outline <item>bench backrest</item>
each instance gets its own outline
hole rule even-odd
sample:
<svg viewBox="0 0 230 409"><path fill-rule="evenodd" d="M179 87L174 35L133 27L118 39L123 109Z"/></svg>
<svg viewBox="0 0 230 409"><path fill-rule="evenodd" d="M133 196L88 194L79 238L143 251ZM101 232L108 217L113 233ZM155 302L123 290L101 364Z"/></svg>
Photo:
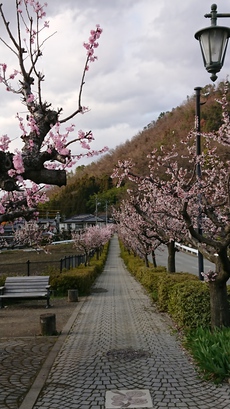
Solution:
<svg viewBox="0 0 230 409"><path fill-rule="evenodd" d="M20 277L7 277L5 281L5 284L4 293L24 293L29 292L27 293L40 292L45 292L46 288L49 284L49 276L30 276L22 277L18 276Z"/></svg>

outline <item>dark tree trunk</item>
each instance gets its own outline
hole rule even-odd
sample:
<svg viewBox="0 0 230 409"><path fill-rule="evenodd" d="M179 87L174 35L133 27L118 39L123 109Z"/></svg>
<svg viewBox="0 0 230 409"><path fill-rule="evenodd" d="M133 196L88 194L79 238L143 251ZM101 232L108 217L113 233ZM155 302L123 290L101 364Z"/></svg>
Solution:
<svg viewBox="0 0 230 409"><path fill-rule="evenodd" d="M155 251L152 251L152 259L153 265L156 269L157 265L156 260Z"/></svg>
<svg viewBox="0 0 230 409"><path fill-rule="evenodd" d="M85 255L85 267L90 265L90 255L86 250Z"/></svg>
<svg viewBox="0 0 230 409"><path fill-rule="evenodd" d="M209 283L210 295L211 318L211 324L212 328L219 327L229 327L230 325L230 308L228 300L227 289L226 282L213 281Z"/></svg>
<svg viewBox="0 0 230 409"><path fill-rule="evenodd" d="M149 268L149 264L148 255L146 254L144 255L145 265L148 269Z"/></svg>
<svg viewBox="0 0 230 409"><path fill-rule="evenodd" d="M227 287L226 283L230 277L230 263L227 252L227 248L223 248L222 250L218 252L218 256L216 258L216 270L217 276L213 277L215 281L209 281L210 296L211 318L211 324L212 328L217 327L230 327L230 305L228 300Z"/></svg>
<svg viewBox="0 0 230 409"><path fill-rule="evenodd" d="M168 251L168 268L167 268L169 273L173 273L176 272L175 259L176 248L175 247L175 242L173 241L169 241L167 245Z"/></svg>

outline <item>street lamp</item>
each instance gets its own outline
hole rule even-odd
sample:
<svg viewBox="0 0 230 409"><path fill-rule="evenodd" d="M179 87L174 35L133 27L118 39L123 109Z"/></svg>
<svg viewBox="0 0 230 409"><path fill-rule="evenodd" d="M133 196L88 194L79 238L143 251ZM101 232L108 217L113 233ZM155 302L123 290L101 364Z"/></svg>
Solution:
<svg viewBox="0 0 230 409"><path fill-rule="evenodd" d="M211 19L211 26L200 30L195 33L195 38L199 41L201 49L204 65L206 69L211 75L210 79L214 82L217 78L216 73L220 71L223 66L229 38L230 36L230 28L217 25L217 17L230 17L230 13L217 13L217 5L213 4L211 7L211 14L205 14L204 17ZM201 155L200 121L200 106L202 105L200 101L200 95L201 87L195 87L196 95L196 118L197 122L196 131L196 152L197 156ZM199 208L197 225L198 223L198 233L202 236L202 225L201 204L202 198L199 194L198 200ZM203 261L203 256L198 250L198 271L200 280L204 279L201 275L204 266ZM198 161L196 170L198 181L202 177L200 164Z"/></svg>
<svg viewBox="0 0 230 409"><path fill-rule="evenodd" d="M200 93L202 88L197 86L194 90L196 91L196 154L197 156L201 155L201 139L200 130L201 132L200 125L200 106L204 104L200 102ZM198 234L202 235L202 220L201 201L202 199L200 194L199 193L198 200L198 207L197 228ZM198 272L199 278L202 282L204 279L202 275L204 271L204 262L202 253L198 250ZM201 169L200 162L197 162L196 168L196 172L198 180L202 179L201 178Z"/></svg>
<svg viewBox="0 0 230 409"><path fill-rule="evenodd" d="M202 29L195 33L195 38L199 41L200 45L205 68L208 72L212 74L210 78L214 82L217 78L216 73L220 71L223 66L228 43L228 39L230 36L230 28L222 26L217 26L217 17L230 17L230 13L217 13L217 5L213 4L211 7L211 14L205 14L204 17L211 19L211 26L206 28Z"/></svg>

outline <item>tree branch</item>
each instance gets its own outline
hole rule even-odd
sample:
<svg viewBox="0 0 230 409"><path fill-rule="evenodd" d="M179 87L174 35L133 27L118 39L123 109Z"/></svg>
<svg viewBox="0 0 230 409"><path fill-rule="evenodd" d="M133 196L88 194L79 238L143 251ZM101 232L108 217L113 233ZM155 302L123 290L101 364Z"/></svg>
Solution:
<svg viewBox="0 0 230 409"><path fill-rule="evenodd" d="M60 170L46 169L44 168L40 170L34 170L30 169L28 170L22 175L24 179L27 179L32 181L37 184L47 184L61 186L66 185L66 173L64 170Z"/></svg>

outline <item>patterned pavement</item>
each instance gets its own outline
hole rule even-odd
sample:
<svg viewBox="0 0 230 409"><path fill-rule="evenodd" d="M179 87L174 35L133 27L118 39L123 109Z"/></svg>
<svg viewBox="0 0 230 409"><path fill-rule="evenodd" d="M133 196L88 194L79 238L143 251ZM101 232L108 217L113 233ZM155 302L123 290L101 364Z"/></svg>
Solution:
<svg viewBox="0 0 230 409"><path fill-rule="evenodd" d="M171 327L171 321L163 314L159 313L144 290L126 270L120 257L118 240L115 236L111 241L107 262L103 274L98 278L91 295L77 307L65 330L53 347L57 351L48 353L48 349L52 347L48 341L46 346L48 357L40 373L22 403L18 401L17 406L9 401L7 405L0 405L0 409L94 409L145 408L216 409L230 409L230 385L226 384L218 387L199 379L191 361L183 349ZM33 350L34 360L30 359L32 347L28 346L28 368L39 363L39 345ZM12 396L14 396L14 388L19 389L24 380L15 373L12 379ZM20 359L15 366L21 369ZM25 377L30 378L29 370Z"/></svg>
<svg viewBox="0 0 230 409"><path fill-rule="evenodd" d="M55 361L38 399L33 409L50 409L61 408L82 409L139 408L153 408L226 409L230 407L230 385L218 387L200 380L197 375L191 361L181 347L176 336L170 329L170 321L163 315L158 313L143 289L126 270L119 255L119 242L115 236L111 242L110 250L104 272L97 281L92 294L83 305ZM151 399L147 398L148 392Z"/></svg>
<svg viewBox="0 0 230 409"><path fill-rule="evenodd" d="M29 338L7 339L1 339L0 342L0 409L17 409L22 401L24 396L28 391L29 388L32 384L37 374L54 344L56 340L56 337L46 337L45 339L40 337L27 337Z"/></svg>

